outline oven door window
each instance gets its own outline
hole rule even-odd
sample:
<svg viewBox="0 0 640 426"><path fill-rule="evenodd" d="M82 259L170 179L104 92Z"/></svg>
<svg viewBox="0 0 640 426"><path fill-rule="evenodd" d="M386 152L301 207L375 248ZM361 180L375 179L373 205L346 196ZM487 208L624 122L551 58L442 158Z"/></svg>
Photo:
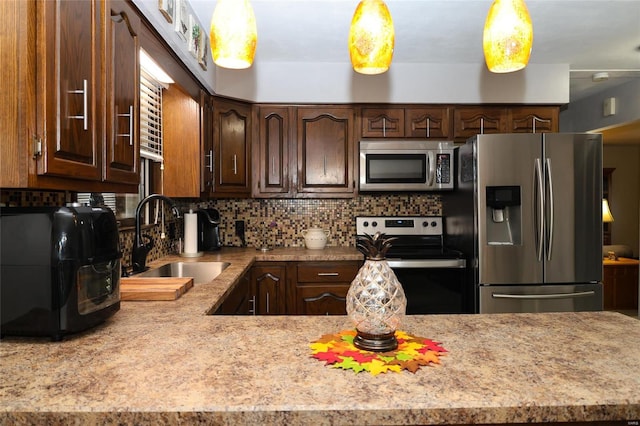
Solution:
<svg viewBox="0 0 640 426"><path fill-rule="evenodd" d="M407 299L407 314L449 314L472 313L473 309L470 303L471 297L464 284L464 268L393 268L395 274L402 285Z"/></svg>
<svg viewBox="0 0 640 426"><path fill-rule="evenodd" d="M367 183L425 183L427 178L426 173L426 154L366 154L366 179Z"/></svg>

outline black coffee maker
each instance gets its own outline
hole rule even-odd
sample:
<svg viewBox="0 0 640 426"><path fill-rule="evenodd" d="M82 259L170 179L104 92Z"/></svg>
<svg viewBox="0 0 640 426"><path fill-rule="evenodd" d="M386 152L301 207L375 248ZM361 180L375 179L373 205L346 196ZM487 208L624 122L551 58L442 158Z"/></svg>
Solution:
<svg viewBox="0 0 640 426"><path fill-rule="evenodd" d="M220 217L219 211L216 209L197 209L198 219L198 251L212 251L219 250L222 245L220 239L219 231Z"/></svg>

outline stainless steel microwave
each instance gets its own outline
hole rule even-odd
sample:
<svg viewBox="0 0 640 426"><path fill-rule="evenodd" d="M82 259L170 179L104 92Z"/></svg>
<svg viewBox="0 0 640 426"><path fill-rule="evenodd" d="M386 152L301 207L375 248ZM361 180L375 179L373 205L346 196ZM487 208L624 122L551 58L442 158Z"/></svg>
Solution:
<svg viewBox="0 0 640 426"><path fill-rule="evenodd" d="M455 145L449 141L397 140L368 140L359 142L359 191L441 191L454 189L454 175Z"/></svg>

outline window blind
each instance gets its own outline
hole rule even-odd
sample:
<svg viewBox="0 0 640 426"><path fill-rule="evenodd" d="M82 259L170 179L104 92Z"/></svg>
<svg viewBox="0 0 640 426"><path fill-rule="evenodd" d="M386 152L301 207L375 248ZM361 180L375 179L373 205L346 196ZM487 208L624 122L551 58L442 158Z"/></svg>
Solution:
<svg viewBox="0 0 640 426"><path fill-rule="evenodd" d="M77 193L77 200L80 204L87 205L105 205L109 207L117 216L118 213L117 208L116 197L116 193Z"/></svg>
<svg viewBox="0 0 640 426"><path fill-rule="evenodd" d="M162 93L163 85L143 69L141 69L140 78L140 156L157 162L163 162L162 135Z"/></svg>

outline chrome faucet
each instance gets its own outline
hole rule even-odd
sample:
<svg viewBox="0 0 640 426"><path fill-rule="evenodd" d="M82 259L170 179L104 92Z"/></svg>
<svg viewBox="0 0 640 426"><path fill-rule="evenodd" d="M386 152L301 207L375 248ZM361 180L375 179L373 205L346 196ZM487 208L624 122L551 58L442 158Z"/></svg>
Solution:
<svg viewBox="0 0 640 426"><path fill-rule="evenodd" d="M144 205L150 201L158 199L166 202L170 204L175 217L180 218L180 212L176 204L172 199L160 194L151 194L140 201L136 209L135 218L135 230L134 245L132 250L131 261L132 272L135 273L142 272L147 269L146 262L146 258L151 249L154 247L154 240L150 235L146 234L142 235L141 230L141 213ZM147 242L143 242L143 236L146 241Z"/></svg>

